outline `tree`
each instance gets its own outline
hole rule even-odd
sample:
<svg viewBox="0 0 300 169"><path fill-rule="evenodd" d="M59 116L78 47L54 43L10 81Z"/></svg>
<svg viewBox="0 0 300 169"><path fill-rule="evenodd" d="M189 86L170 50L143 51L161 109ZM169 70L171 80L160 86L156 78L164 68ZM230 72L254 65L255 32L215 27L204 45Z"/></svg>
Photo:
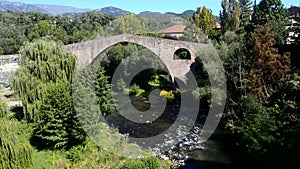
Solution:
<svg viewBox="0 0 300 169"><path fill-rule="evenodd" d="M55 82L51 82L47 84L47 90L43 97L43 103L39 110L39 120L35 126L31 139L31 143L39 149L68 149L74 146L82 143L85 139L85 135L83 130L76 116L73 104L73 99L71 95L71 84L67 81L59 81Z"/></svg>
<svg viewBox="0 0 300 169"><path fill-rule="evenodd" d="M300 98L298 97L300 94L300 72L296 71L286 76L288 77L284 80L284 84L281 90L271 96L268 100L267 106L270 111L274 112L278 128L277 132L276 145L277 147L275 153L278 153L283 159L284 163L281 164L281 168L287 167L289 168L293 168L297 166L298 160L295 155L299 152L300 148L299 144L300 138L299 133L300 135ZM281 155L284 154L284 156Z"/></svg>
<svg viewBox="0 0 300 169"><path fill-rule="evenodd" d="M1 25L0 28L0 41L1 39L0 48L0 54L2 50L3 55L4 54L16 54L22 45L25 40L27 40L25 36L21 33L19 29L14 26L10 25Z"/></svg>
<svg viewBox="0 0 300 169"><path fill-rule="evenodd" d="M139 34L146 33L147 31L146 25L144 21L142 19L135 15L131 14L127 14L117 18L117 19L113 21L113 28L112 33L115 34Z"/></svg>
<svg viewBox="0 0 300 169"><path fill-rule="evenodd" d="M249 79L252 79L249 82L249 87L250 91L256 94L258 99L262 102L266 100L269 97L275 92L278 91L281 85L280 80L285 77L285 75L289 72L290 66L290 59L289 55L285 54L282 55L278 53L278 49L274 48L275 40L275 36L271 31L271 27L264 27L260 26L255 29L255 31L252 36L251 49L252 47L252 58L253 56L251 68L249 74Z"/></svg>
<svg viewBox="0 0 300 169"><path fill-rule="evenodd" d="M109 80L107 76L105 74L105 70L98 64L93 67L94 71L96 71L95 91L96 92L97 102L100 106L100 110L102 115L105 116L107 116L114 113L115 109L115 105L113 100L112 97L112 92L110 83L109 85Z"/></svg>
<svg viewBox="0 0 300 169"><path fill-rule="evenodd" d="M229 90L229 91L233 92L232 94L233 98L231 99L235 100L234 98L236 97L245 96L247 95L246 89L247 74L249 61L245 45L242 38L237 34L233 32L226 32L225 34L221 36L220 40L220 44L218 46L219 50L219 54L224 63L224 67L226 71L227 82L227 86Z"/></svg>
<svg viewBox="0 0 300 169"><path fill-rule="evenodd" d="M32 148L29 143L27 135L25 134L28 129L26 125L21 123L16 120L11 119L13 120L2 118L0 118L0 168L7 169L20 169L29 167L32 163Z"/></svg>
<svg viewBox="0 0 300 169"><path fill-rule="evenodd" d="M203 34L202 30L200 30L200 28L193 23L195 21L191 20L191 22L189 22L186 26L183 36L178 39L191 42L205 42L207 39L206 35Z"/></svg>
<svg viewBox="0 0 300 169"><path fill-rule="evenodd" d="M254 98L253 97L249 97L241 102L239 110L242 112L237 122L234 127L234 132L236 132L237 140L236 140L238 147L244 150L254 158L259 159L271 151L276 141L275 132L277 128L274 116L271 112Z"/></svg>
<svg viewBox="0 0 300 169"><path fill-rule="evenodd" d="M288 24L288 11L284 6L281 1L282 0L262 0L255 8L254 12L253 21L254 25L258 25L267 26L271 27L272 33L273 31L275 35L276 43L274 44L281 46L285 44L287 36L287 32L286 27Z"/></svg>
<svg viewBox="0 0 300 169"><path fill-rule="evenodd" d="M31 43L26 43L24 47L22 47L20 52L21 56L21 62L20 67L17 71L14 77L13 82L13 88L15 92L19 95L23 105L23 110L25 119L31 122L37 122L39 119L39 108L43 103L44 95L47 89L47 84L51 82L55 82L65 80L71 83L73 76L75 64L75 57L61 49L60 45L52 41L47 40L45 41L41 40L37 40Z"/></svg>
<svg viewBox="0 0 300 169"><path fill-rule="evenodd" d="M72 85L73 91L74 107L81 124L89 136L93 135L97 135L100 123L102 123L103 117L113 114L115 110L115 106L112 97L112 93L111 86L108 81L108 77L104 74L104 70L98 63L94 63L94 64L88 67L83 68L77 71L76 76L74 80Z"/></svg>
<svg viewBox="0 0 300 169"><path fill-rule="evenodd" d="M211 10L212 9L207 9L204 5L201 9L201 7L198 7L196 11L193 15L193 22L196 26L200 28L205 35L209 37L213 36L216 34L215 27L216 22L216 18L213 14Z"/></svg>
<svg viewBox="0 0 300 169"><path fill-rule="evenodd" d="M252 1L248 0L239 0L240 8L240 30L239 32L244 35L245 33L249 32L249 28L252 14Z"/></svg>
<svg viewBox="0 0 300 169"><path fill-rule="evenodd" d="M29 39L31 40L36 39L47 36L52 36L53 40L60 40L64 43L67 43L68 41L68 39L66 39L67 35L65 31L60 27L57 26L56 23L50 20L42 20L36 25L34 25L33 30L29 35Z"/></svg>
<svg viewBox="0 0 300 169"><path fill-rule="evenodd" d="M73 78L75 63L75 57L72 55L66 52L57 44L53 41L37 40L31 43L27 43L21 50L21 66L17 71L13 81L14 89L21 99L24 107L24 116L27 121L34 122L34 130L31 141L39 150L45 148L54 149L69 148L84 141L85 136L77 119L73 105L73 101L71 95L71 82Z"/></svg>
<svg viewBox="0 0 300 169"><path fill-rule="evenodd" d="M220 18L221 22L222 30L223 33L227 31L235 31L235 32L239 30L240 22L240 14L241 16L240 10L240 6L237 0L223 0L222 3L222 12L220 12Z"/></svg>

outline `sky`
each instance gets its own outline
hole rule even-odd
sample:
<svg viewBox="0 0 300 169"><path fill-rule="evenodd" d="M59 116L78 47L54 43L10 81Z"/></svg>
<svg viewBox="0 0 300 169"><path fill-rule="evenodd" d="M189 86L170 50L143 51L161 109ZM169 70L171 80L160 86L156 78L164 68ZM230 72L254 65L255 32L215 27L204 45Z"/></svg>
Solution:
<svg viewBox="0 0 300 169"><path fill-rule="evenodd" d="M71 6L79 8L97 9L105 7L111 6L123 9L137 14L144 11L161 12L161 13L170 12L181 13L186 10L195 10L196 7L205 6L211 9L215 15L219 15L219 11L221 10L221 0L53 0L49 1L41 0L5 0L7 1L16 2L20 2L32 4L47 4L58 5ZM292 5L296 6L300 6L300 2L297 0L282 0L285 7L289 7ZM257 4L258 2L261 0L257 0Z"/></svg>

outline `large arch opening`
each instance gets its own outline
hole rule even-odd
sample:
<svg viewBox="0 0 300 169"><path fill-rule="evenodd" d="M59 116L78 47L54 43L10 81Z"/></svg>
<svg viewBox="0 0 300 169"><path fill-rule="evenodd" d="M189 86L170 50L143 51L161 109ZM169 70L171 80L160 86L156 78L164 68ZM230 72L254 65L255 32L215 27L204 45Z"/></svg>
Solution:
<svg viewBox="0 0 300 169"><path fill-rule="evenodd" d="M174 94L174 99L167 102L165 109L160 117L150 123L136 123L127 119L117 112L106 117L107 122L118 128L120 133L129 133L130 136L140 138L155 136L167 130L173 123L176 119L176 114L172 110L174 107L174 103L176 99L175 93L176 89L174 84L172 83L172 79L168 71L164 63L154 52L141 45L129 42L120 42L106 49L97 56L91 64L103 67L105 71L105 74L108 78L109 83L112 83L112 79L120 65L122 65L123 73L122 77L126 78L127 75L135 74L134 78L130 82L129 89L121 78L115 85L118 91L129 95L130 101L129 103L135 107L136 111L130 112L132 110L128 110L128 113L133 116L141 112L149 110L151 106L156 106L154 105L150 105L149 99L149 95L153 90L157 89ZM125 103L127 104L128 97L115 101L119 104L116 106L123 106L122 109L126 109ZM154 99L154 104L159 101L159 97L165 97L163 96L157 95ZM146 68L143 71L137 72L136 69L138 67ZM179 95L178 99L180 99Z"/></svg>

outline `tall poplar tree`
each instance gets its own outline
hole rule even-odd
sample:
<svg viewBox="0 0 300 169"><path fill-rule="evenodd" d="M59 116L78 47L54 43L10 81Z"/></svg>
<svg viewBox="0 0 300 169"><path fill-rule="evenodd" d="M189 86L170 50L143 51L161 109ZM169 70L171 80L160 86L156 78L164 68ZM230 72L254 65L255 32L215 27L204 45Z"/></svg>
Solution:
<svg viewBox="0 0 300 169"><path fill-rule="evenodd" d="M224 33L227 31L233 31L237 32L239 28L240 24L240 14L241 16L240 9L240 5L238 1L236 0L223 0L221 4L222 4L222 12L220 12L220 17L221 21L222 31Z"/></svg>
<svg viewBox="0 0 300 169"><path fill-rule="evenodd" d="M196 26L202 30L202 31L205 35L210 37L216 35L215 26L216 22L216 18L213 14L211 10L212 9L207 9L204 5L202 8L200 7L199 6L193 16L193 21Z"/></svg>
<svg viewBox="0 0 300 169"><path fill-rule="evenodd" d="M252 1L248 0L239 0L240 8L240 31L238 31L242 34L246 34L245 33L249 32L249 28L252 14L252 5L253 5Z"/></svg>

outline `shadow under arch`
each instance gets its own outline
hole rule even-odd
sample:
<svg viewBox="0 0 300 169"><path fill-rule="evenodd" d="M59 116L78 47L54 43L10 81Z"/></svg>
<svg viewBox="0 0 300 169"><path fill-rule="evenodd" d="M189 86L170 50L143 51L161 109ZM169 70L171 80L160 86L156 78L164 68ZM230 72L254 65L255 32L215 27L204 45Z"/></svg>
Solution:
<svg viewBox="0 0 300 169"><path fill-rule="evenodd" d="M109 76L108 82L112 84L112 78L117 68L126 58L131 58L129 59L137 62L142 61L145 65L149 64L153 64L154 69L146 69L141 72L132 72L137 74L133 79L129 86L132 86L136 83L141 89L145 89L145 92L140 97L130 96L131 102L134 107L139 111L144 111L149 109L147 102L149 98L150 91L154 89L148 85L148 81L153 80L153 75L157 75L156 74L169 76L170 81L169 85L173 85L170 75L168 71L166 72L167 69L163 61L154 52L142 45L135 43L124 41L126 42L119 42L107 48L97 55L93 61L89 66L94 65L98 66L102 66L106 71L108 71L106 75ZM170 116L171 106L167 104L167 107L160 117L156 120L151 123L141 124L133 122L118 114L114 114L106 117L106 122L112 126L118 127L120 133L126 134L127 133L133 137L140 138L144 138L157 135L161 133L170 127L172 123L175 119L175 114L171 114L172 118ZM170 122L165 124L164 126L158 125L165 119L169 119ZM135 65L135 63L129 63L128 70L123 70L130 72L135 69L131 70L130 67ZM150 130L151 128L155 128L155 130Z"/></svg>

